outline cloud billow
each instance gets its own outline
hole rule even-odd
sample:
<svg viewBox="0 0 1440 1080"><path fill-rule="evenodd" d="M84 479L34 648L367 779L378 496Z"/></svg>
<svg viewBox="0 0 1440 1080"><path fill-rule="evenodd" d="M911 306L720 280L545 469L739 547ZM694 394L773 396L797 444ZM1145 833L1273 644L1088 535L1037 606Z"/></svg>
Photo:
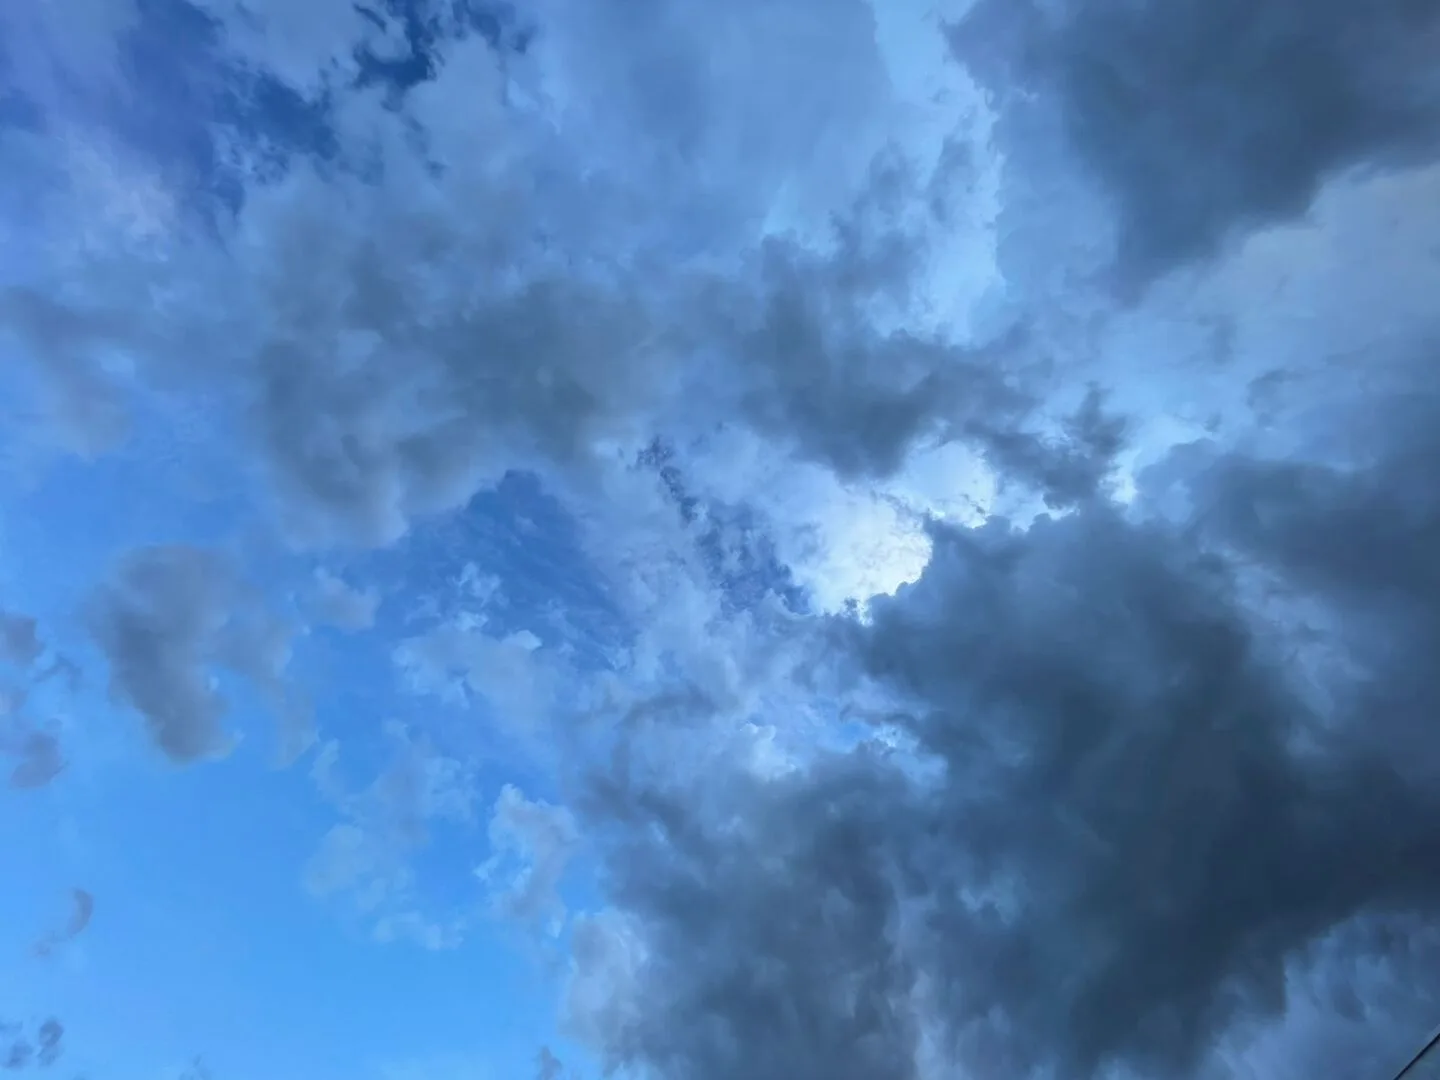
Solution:
<svg viewBox="0 0 1440 1080"><path fill-rule="evenodd" d="M1192 259L1211 256L1237 232L1304 215L1323 183L1346 170L1409 165L1432 160L1440 148L1440 104L1431 63L1440 12L1433 0L1389 0L1360 6L1340 0L1196 0L1057 4L980 0L950 31L957 55L994 95L1002 118L1036 107L1054 109L1076 158L1113 198L1119 221L1119 270L1127 280L1145 280Z"/></svg>
<svg viewBox="0 0 1440 1080"><path fill-rule="evenodd" d="M1431 921L1440 907L1440 803L1434 738L1415 744L1419 713L1321 715L1277 657L1273 628L1257 625L1228 565L1168 526L1135 526L1107 507L1091 507L1020 532L998 521L975 533L938 529L934 559L919 582L876 604L871 625L843 628L854 659L905 703L893 716L910 749L861 748L760 782L734 767L701 793L682 786L600 780L591 824L620 831L609 860L609 896L630 921L634 1013L612 1006L601 1043L618 1064L647 1064L665 1076L919 1077L922 1047L937 1044L982 1075L1104 1076L1118 1066L1156 1075L1200 1075L1232 1037L1285 1015L1299 964L1336 933L1397 918ZM1380 1062L1410 1035L1378 1024L1354 1060ZM1434 677L1411 675L1409 684L1433 695ZM1419 999L1440 1003L1439 986L1422 982ZM1423 940L1392 937L1396 958Z"/></svg>

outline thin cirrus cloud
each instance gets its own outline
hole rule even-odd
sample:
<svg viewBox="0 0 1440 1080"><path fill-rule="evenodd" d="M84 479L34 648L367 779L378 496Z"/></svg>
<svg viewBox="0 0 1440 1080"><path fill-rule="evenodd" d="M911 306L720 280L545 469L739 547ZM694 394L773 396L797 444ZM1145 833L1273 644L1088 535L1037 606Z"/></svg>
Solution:
<svg viewBox="0 0 1440 1080"><path fill-rule="evenodd" d="M95 197L94 170L36 196L45 258L7 275L0 318L36 401L29 437L95 458L158 418L189 414L244 479L224 550L171 536L119 553L85 590L81 631L120 706L173 762L226 771L254 767L231 749L251 689L280 716L284 783L323 805L302 882L369 946L419 944L448 964L488 933L539 934L555 1012L515 1064L550 1077L593 1069L664 1078L1196 1077L1380 1070L1434 1023L1437 903L1437 538L1433 281L1436 95L1425 57L1440 28L1427 0L1388 0L1360 17L1343 4L1050 4L699 3L328 6L185 4L194 55L214 59L186 121L185 172L151 116L127 127L24 67L20 89L73 134L63 155L32 124L4 137L28 177L74 169L74 146L167 194L143 227ZM126 59L160 28L150 4L132 22L66 45L37 14L24 27L57 56L160 107ZM21 670L41 657L33 623L7 617L0 643ZM383 1060L464 1059L458 1044L396 1050ZM333 627L324 670L312 662L306 622ZM514 494L521 473L556 505L541 516ZM340 747L375 779L356 789L339 781ZM507 544L486 544L481 506L508 518Z"/></svg>

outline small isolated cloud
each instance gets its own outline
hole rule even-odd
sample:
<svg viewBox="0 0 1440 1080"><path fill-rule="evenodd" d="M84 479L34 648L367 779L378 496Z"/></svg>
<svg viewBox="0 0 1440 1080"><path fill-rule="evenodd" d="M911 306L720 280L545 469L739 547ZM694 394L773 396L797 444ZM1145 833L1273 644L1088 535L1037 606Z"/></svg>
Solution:
<svg viewBox="0 0 1440 1080"><path fill-rule="evenodd" d="M204 549L177 545L139 548L120 558L109 578L93 591L86 613L90 632L109 664L111 698L139 713L158 748L171 760L182 764L225 756L236 742L222 723L228 705L216 682L221 670L247 680L276 705L281 721L281 760L293 760L311 740L308 715L289 696L283 676L289 659L291 630L269 612L225 556Z"/></svg>
<svg viewBox="0 0 1440 1080"><path fill-rule="evenodd" d="M536 1063L535 1080L561 1080L564 1075L564 1064L553 1052L549 1047L542 1047L537 1056Z"/></svg>
<svg viewBox="0 0 1440 1080"><path fill-rule="evenodd" d="M66 768L66 760L58 737L52 732L24 728L7 733L0 741L0 751L14 760L9 777L9 787L18 790L33 790L46 786Z"/></svg>
<svg viewBox="0 0 1440 1080"><path fill-rule="evenodd" d="M394 656L404 678L414 690L454 702L476 699L487 701L510 730L520 734L537 732L553 706L556 678L539 638L527 630L497 636L486 629L482 620L461 617L401 643Z"/></svg>
<svg viewBox="0 0 1440 1080"><path fill-rule="evenodd" d="M373 627L380 602L379 591L373 587L357 588L322 568L316 572L313 587L308 599L309 610L318 621L345 631L359 631Z"/></svg>
<svg viewBox="0 0 1440 1080"><path fill-rule="evenodd" d="M28 668L43 654L44 646L39 637L37 620L31 617L6 611L0 608L0 660L20 668Z"/></svg>
<svg viewBox="0 0 1440 1080"><path fill-rule="evenodd" d="M366 787L351 792L339 775L339 744L327 742L316 755L311 774L320 794L338 810L341 820L326 833L303 871L304 888L317 899L340 899L378 941L405 940L432 950L454 948L463 941L472 913L467 909L435 916L426 909L415 871L415 858L430 846L430 830L439 823L468 827L474 820L477 783L470 766L444 755L397 724L387 729L396 746L394 760Z"/></svg>
<svg viewBox="0 0 1440 1080"><path fill-rule="evenodd" d="M542 928L553 935L559 932L567 911L558 889L579 840L574 818L563 808L541 801L528 800L515 786L505 785L497 799L489 825L491 856L475 872L489 889L493 906L500 915Z"/></svg>
<svg viewBox="0 0 1440 1080"><path fill-rule="evenodd" d="M16 790L34 790L45 786L65 769L66 762L56 725L38 726L25 714L29 694L24 689L0 688L0 756L12 761L8 780L9 786ZM43 681L46 676L42 674L36 681Z"/></svg>
<svg viewBox="0 0 1440 1080"><path fill-rule="evenodd" d="M22 1071L32 1069L46 1070L55 1065L63 1055L65 1027L57 1019L50 1018L34 1025L29 1025L13 1022L0 1021L0 1068L9 1071Z"/></svg>
<svg viewBox="0 0 1440 1080"><path fill-rule="evenodd" d="M71 942L81 935L89 926L94 913L95 903L93 895L85 889L76 888L71 891L71 910L64 926L45 935L35 944L33 951L36 956L45 957Z"/></svg>

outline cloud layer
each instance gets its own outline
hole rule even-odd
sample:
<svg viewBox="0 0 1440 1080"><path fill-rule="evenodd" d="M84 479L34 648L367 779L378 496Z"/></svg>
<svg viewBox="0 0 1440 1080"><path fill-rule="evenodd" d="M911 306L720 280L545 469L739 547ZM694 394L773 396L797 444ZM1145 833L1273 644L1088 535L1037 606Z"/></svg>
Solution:
<svg viewBox="0 0 1440 1080"><path fill-rule="evenodd" d="M571 950L563 1006L570 1034L604 1066L664 1080L883 1080L1164 1077L1354 1074L1392 1062L1439 1008L1440 810L1437 428L1434 292L1440 85L1428 66L1440 29L1431 0L1046 3L982 0L931 20L904 4L537 0L503 13L395 4L307 21L284 4L196 7L198 43L314 122L308 144L278 147L207 95L193 123L227 199L198 199L136 134L55 99L78 145L168 194L143 230L77 181L48 197L44 258L2 283L0 326L24 363L45 437L84 456L116 453L148 425L189 417L235 469L254 558L164 539L120 553L83 610L114 698L178 764L225 756L228 703L246 685L280 714L286 763L315 741L288 665L300 635L271 597L289 592L305 617L348 633L358 678L377 655L392 661L420 717L371 784L353 791L336 778L338 741L322 744L311 774L335 816L303 878L382 939L454 947L487 912L541 928ZM489 591L546 596L527 611L480 602L470 528L478 499L522 471L561 507L524 527ZM503 772L472 904L431 908L416 864L445 826L472 825L484 768ZM44 652L33 619L0 613L0 660L27 671ZM38 787L64 763L50 735L27 733L13 784ZM441 577L460 547L443 603L393 585ZM0 146L76 171L25 131ZM367 714L335 737L361 747L382 718Z"/></svg>

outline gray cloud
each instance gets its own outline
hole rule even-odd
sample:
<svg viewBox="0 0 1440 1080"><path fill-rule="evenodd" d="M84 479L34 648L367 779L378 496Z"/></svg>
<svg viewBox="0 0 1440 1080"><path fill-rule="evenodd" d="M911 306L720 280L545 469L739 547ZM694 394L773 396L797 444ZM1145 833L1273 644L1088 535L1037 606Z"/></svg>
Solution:
<svg viewBox="0 0 1440 1080"><path fill-rule="evenodd" d="M93 895L85 889L76 888L71 890L71 912L64 926L45 935L35 944L33 951L36 956L43 957L48 956L75 939L87 929L93 916L95 904Z"/></svg>
<svg viewBox="0 0 1440 1080"><path fill-rule="evenodd" d="M991 891L990 912L937 911L931 947L941 962L947 1016L979 1019L993 1009L1069 1072L1087 1076L1111 1060L1161 1072L1195 1067L1232 1022L1277 1015L1285 1008L1287 959L1336 926L1380 911L1435 914L1440 888L1435 870L1433 754L1420 779L1380 742L1363 752L1327 731L1374 724L1403 732L1408 718L1316 715L1266 653L1287 644L1256 637L1222 565L1161 534L1123 524L1105 511L1086 511L1068 521L1039 525L1023 538L998 527L974 537L941 536L935 563L912 593L881 607L865 646L869 662L921 703L911 733L950 770L949 804L936 827L966 858L957 879L927 885L927 896L965 886Z"/></svg>
<svg viewBox="0 0 1440 1080"><path fill-rule="evenodd" d="M1293 464L1196 447L1166 464L1194 515L1166 521L1159 491L1125 512L1104 497L1128 430L1098 389L1051 428L1040 415L1049 341L953 337L911 326L940 189L967 185L954 157L925 178L879 163L856 197L849 175L874 154L864 134L891 121L868 5L646 5L642 19L614 4L543 0L544 13L575 18L535 48L562 76L544 85L583 152L562 152L517 108L488 51L453 51L443 91L419 87L397 119L354 100L344 149L379 164L361 183L305 170L251 193L222 253L188 248L62 294L15 289L0 314L39 358L58 413L118 434L124 380L96 358L129 355L134 379L235 404L282 524L298 543L391 543L419 516L454 510L510 467L552 466L582 477L619 446L745 424L775 449L861 482L896 472L916 444L966 439L999 471L1070 514L1032 527L933 528L935 557L922 579L857 622L801 620L832 631L829 663L847 675L832 711L884 727L857 749L748 745L737 714L785 710L826 680L780 694L756 689L736 639L763 635L694 591L675 601L661 589L691 578L636 567L658 643L647 671L687 684L650 697L651 715L594 738L623 748L587 778L575 814L503 796L492 839L535 861L504 899L518 913L555 912L554 888L578 831L596 839L608 912L575 920L569 1018L610 1064L674 1080L918 1080L966 1065L979 1077L1197 1074L1260 1025L1293 1020L1296 985L1313 995L1317 1022L1360 1011L1339 986L1362 957L1408 988L1425 1005L1440 1003L1427 960L1437 898L1435 679L1433 443L1401 424L1369 462ZM953 43L997 98L1000 141L1022 174L1036 132L1065 134L1070 152L1119 210L1121 271L1137 281L1216 250L1233 231L1302 213L1322 180L1352 166L1427 156L1434 110L1418 66L1433 40L1432 4L1388 0L1359 14L1334 2L1095 4L1070 10L981 0ZM135 552L98 592L89 619L118 699L140 711L165 753L189 761L225 750L220 669L277 689L288 637L217 559L190 548ZM413 859L438 822L468 823L474 786L463 766L407 742L399 762L356 794L316 767L339 816L306 872L312 892L345 900L377 937L447 947L463 938L471 913L430 917ZM412 642L400 658L431 689L455 669L522 706L559 699L522 639L489 641L458 627ZM757 238L783 187L835 220L823 242ZM1397 1009L1379 1006L1327 1067L1376 1061L1399 1026ZM1320 610L1318 630L1273 615L1269 603ZM665 542L612 560L664 564ZM637 497L612 510L616 522L649 505Z"/></svg>
<svg viewBox="0 0 1440 1080"><path fill-rule="evenodd" d="M982 416L1025 414L1032 388L1017 389L1011 342L957 344L941 332L876 331L868 316L906 311L936 233L966 218L974 164L957 132L932 164L895 134L908 110L891 97L874 15L868 3L803 4L780 21L763 5L703 13L680 1L640 28L621 7L546 0L533 62L501 61L480 42L448 48L443 73L387 112L376 94L354 94L335 118L338 157L366 175L296 163L283 179L253 184L221 250L170 235L108 263L59 269L66 288L48 280L8 290L0 317L21 336L51 395L125 411L129 385L206 400L245 430L260 455L267 496L291 539L304 544L389 544L417 518L453 510L512 467L549 467L583 475L618 443L641 447L658 432L686 436L738 418L800 455L860 478L893 473L916 442L970 437ZM556 118L538 118L513 99L543 72ZM625 26L623 64L595 47ZM164 317L153 317L144 295L166 295ZM565 120L570 141L557 144L549 119ZM426 132L424 154L416 153L413 130Z"/></svg>
<svg viewBox="0 0 1440 1080"><path fill-rule="evenodd" d="M321 570L316 572L313 590L309 598L309 605L316 619L342 630L357 631L368 629L373 626L380 602L379 592L373 588L357 588L327 571Z"/></svg>
<svg viewBox="0 0 1440 1080"><path fill-rule="evenodd" d="M1036 404L1020 334L978 344L958 344L948 336L876 331L871 308L890 291L904 303L913 275L906 264L876 266L867 253L848 250L822 258L777 242L764 249L761 300L750 310L734 302L747 294L734 286L717 314L703 324L705 349L733 350L735 411L760 433L849 479L874 479L896 473L916 444L972 439L985 444L987 425L1017 426ZM882 226L871 243L910 245L908 237Z"/></svg>
<svg viewBox="0 0 1440 1080"><path fill-rule="evenodd" d="M228 705L215 679L221 670L248 680L272 701L281 720L280 758L291 761L310 741L308 715L288 694L282 677L289 658L290 629L273 617L224 556L204 549L177 545L139 548L121 557L109 578L94 590L86 611L89 631L109 664L111 697L141 714L156 745L173 761L184 763L225 755L235 741L222 722Z"/></svg>
<svg viewBox="0 0 1440 1080"><path fill-rule="evenodd" d="M0 659L17 667L27 668L35 662L45 650L39 637L37 621L32 617L0 610Z"/></svg>
<svg viewBox="0 0 1440 1080"><path fill-rule="evenodd" d="M994 96L1011 134L1022 139L1038 109L1056 113L1078 158L1114 199L1120 218L1120 270L1129 281L1144 280L1182 261L1212 254L1233 231L1303 214L1324 181L1351 167L1390 166L1434 157L1440 144L1440 92L1431 61L1440 27L1434 0L1390 0L1359 6L1340 0L1197 0L1044 4L1034 1L981 0L951 32L957 54Z"/></svg>
<svg viewBox="0 0 1440 1080"><path fill-rule="evenodd" d="M45 786L65 769L67 763L57 732L51 728L39 728L24 714L29 696L27 691L7 688L0 691L0 754L12 760L8 781L10 788L17 790L34 790Z"/></svg>
<svg viewBox="0 0 1440 1080"><path fill-rule="evenodd" d="M920 581L872 604L869 624L836 622L836 647L897 698L885 719L894 735L759 779L738 760L710 759L702 778L608 766L584 804L588 828L601 838L615 916L585 928L571 994L572 1021L617 1065L646 1066L667 1077L908 1077L925 1075L926 1054L988 1076L1208 1075L1308 999L1320 1029L1366 1007L1366 1020L1329 1040L1331 1066L1348 1075L1383 1066L1421 1036L1426 1009L1440 1008L1440 980L1420 976L1405 1007L1380 1005L1389 973L1421 970L1440 911L1440 750L1431 723L1439 696L1433 535L1440 512L1426 479L1437 465L1433 399L1410 394L1410 423L1394 410L1369 454L1339 465L1278 463L1192 446L1148 482L1189 490L1194 515L1174 523L1092 498L1070 514L1021 530L999 520L975 530L933 527L934 557ZM1321 1037L1299 1032L1286 1071Z"/></svg>
<svg viewBox="0 0 1440 1080"><path fill-rule="evenodd" d="M564 1075L564 1069L563 1062L547 1047L542 1047L536 1057L536 1080L561 1080Z"/></svg>
<svg viewBox="0 0 1440 1080"><path fill-rule="evenodd" d="M9 785L15 790L34 790L45 786L58 776L67 767L64 752L56 735L47 731L22 728L6 733L0 741L0 750L15 760L9 775Z"/></svg>
<svg viewBox="0 0 1440 1080"><path fill-rule="evenodd" d="M32 1026L0 1020L0 1067L8 1071L21 1071L33 1068L47 1069L56 1064L63 1054L64 1026L52 1017Z"/></svg>
<svg viewBox="0 0 1440 1080"><path fill-rule="evenodd" d="M892 883L894 839L912 823L894 786L900 778L863 756L762 785L726 770L721 790L624 790L600 781L598 795L624 825L605 885L624 922L586 921L576 925L576 975L570 990L569 1021L596 1044L611 1067L645 1067L676 1080L741 1075L770 1080L786 1077L887 1080L917 1076L913 1055L919 1031L907 999L919 977L916 965L898 946L900 903Z"/></svg>

